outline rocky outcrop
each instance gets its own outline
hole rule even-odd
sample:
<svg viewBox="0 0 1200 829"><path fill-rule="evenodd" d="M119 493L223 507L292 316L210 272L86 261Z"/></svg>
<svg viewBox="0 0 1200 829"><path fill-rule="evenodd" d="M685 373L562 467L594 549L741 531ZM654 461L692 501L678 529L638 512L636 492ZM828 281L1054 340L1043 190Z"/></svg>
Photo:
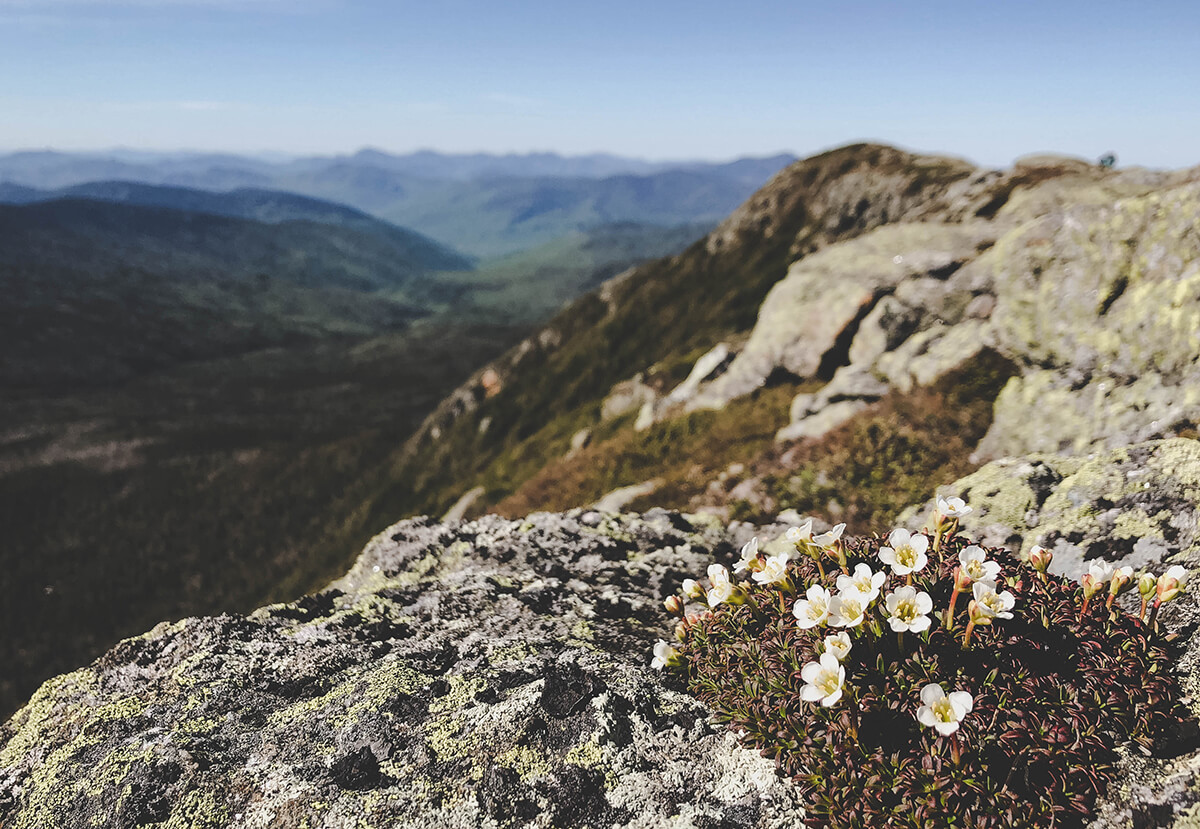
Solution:
<svg viewBox="0 0 1200 829"><path fill-rule="evenodd" d="M1018 165L1003 182L988 185L1002 203L977 209L969 218L952 208L928 221L889 224L799 259L769 292L748 341L726 371L691 395L690 408L719 407L762 386L777 371L828 385L798 397L780 439L816 438L849 419L892 388L902 392L931 383L987 348L998 350L1022 369L997 400L995 421L979 449L983 458L1040 451L1082 452L1171 435L1200 423L1200 189L1189 175L1139 171L1107 175L1081 162L1036 158ZM960 193L959 203L970 203L971 187Z"/></svg>
<svg viewBox="0 0 1200 829"><path fill-rule="evenodd" d="M319 594L243 616L187 619L123 642L91 666L48 682L0 732L0 824L11 829L54 827L425 827L795 826L800 815L796 793L766 761L707 719L707 710L649 669L650 647L670 629L660 598L716 558L731 559L736 540L719 526L663 512L617 518L593 511L507 521L492 517L462 524L403 521L374 539L350 573Z"/></svg>
<svg viewBox="0 0 1200 829"><path fill-rule="evenodd" d="M1022 375L1010 383L997 402L996 419L980 450L992 457L1038 451L1084 452L1159 437L1200 423L1200 185L1192 184L1099 208L1077 208L1028 224L1005 238L988 261L998 290L992 327L999 348L1024 364Z"/></svg>

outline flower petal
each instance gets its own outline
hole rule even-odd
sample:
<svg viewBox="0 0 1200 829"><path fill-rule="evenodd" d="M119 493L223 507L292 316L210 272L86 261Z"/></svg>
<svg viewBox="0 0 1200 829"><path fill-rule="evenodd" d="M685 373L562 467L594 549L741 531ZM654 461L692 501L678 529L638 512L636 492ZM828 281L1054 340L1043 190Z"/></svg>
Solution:
<svg viewBox="0 0 1200 829"><path fill-rule="evenodd" d="M973 697L969 692L963 691L955 691L948 695L949 701L959 720L973 709Z"/></svg>
<svg viewBox="0 0 1200 829"><path fill-rule="evenodd" d="M945 692L939 684L935 683L931 683L924 686L920 693L920 700L927 706L931 706L946 696Z"/></svg>
<svg viewBox="0 0 1200 829"><path fill-rule="evenodd" d="M801 689L801 700L808 702L812 702L821 699L823 695L822 691L814 685L808 684Z"/></svg>

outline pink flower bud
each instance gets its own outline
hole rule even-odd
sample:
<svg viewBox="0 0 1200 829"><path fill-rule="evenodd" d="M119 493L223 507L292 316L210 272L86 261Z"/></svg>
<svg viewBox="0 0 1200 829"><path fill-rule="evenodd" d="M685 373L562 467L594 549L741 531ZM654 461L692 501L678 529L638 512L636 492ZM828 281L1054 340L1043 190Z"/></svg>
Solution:
<svg viewBox="0 0 1200 829"><path fill-rule="evenodd" d="M1036 544L1029 552L1030 563L1038 573L1044 573L1047 571L1053 556L1051 552L1045 548Z"/></svg>
<svg viewBox="0 0 1200 829"><path fill-rule="evenodd" d="M668 613L675 614L681 614L683 607L683 601L679 595L672 595L664 600L664 606Z"/></svg>
<svg viewBox="0 0 1200 829"><path fill-rule="evenodd" d="M994 614L991 609L984 604L975 600L971 600L968 605L968 616L971 623L977 626L982 625L991 625Z"/></svg>
<svg viewBox="0 0 1200 829"><path fill-rule="evenodd" d="M1133 572L1131 567L1121 567L1114 571L1109 587L1110 596L1117 597L1132 589L1134 585L1133 578Z"/></svg>
<svg viewBox="0 0 1200 829"><path fill-rule="evenodd" d="M1168 569L1166 573L1159 577L1156 588L1158 602L1167 602L1177 597L1182 590L1187 577L1187 571L1178 564Z"/></svg>

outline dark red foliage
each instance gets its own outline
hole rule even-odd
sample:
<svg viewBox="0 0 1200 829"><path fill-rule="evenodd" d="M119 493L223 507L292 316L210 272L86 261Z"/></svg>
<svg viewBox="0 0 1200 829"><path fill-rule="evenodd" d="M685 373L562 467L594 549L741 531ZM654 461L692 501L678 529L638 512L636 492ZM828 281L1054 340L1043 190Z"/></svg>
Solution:
<svg viewBox="0 0 1200 829"><path fill-rule="evenodd" d="M975 629L969 648L961 646L968 595L958 597L955 632L946 632L937 620L925 635L906 634L903 643L885 625L879 638L859 634L845 663L847 695L830 709L800 700L802 666L815 659L827 629L801 630L777 587L750 586L746 604L720 606L710 615L687 626L680 649L689 690L713 708L717 715L805 789L810 827L981 827L1082 826L1115 775L1116 745L1132 740L1148 752L1168 741L1190 717L1172 673L1167 643L1136 618L1119 610L1112 616L1099 595L1081 621L1082 590L1072 581L1050 576L1044 581L1006 549L987 549L989 559L1002 564L999 586L1016 594L1015 618ZM955 734L945 738L916 722L920 689L929 682L972 693L975 705ZM971 542L952 535L915 582L933 597L935 615L948 608L958 552ZM794 557L789 573L799 592L817 581L832 590L834 573L822 580L813 561ZM847 542L850 567L861 561L879 570L878 549L885 541L877 538Z"/></svg>

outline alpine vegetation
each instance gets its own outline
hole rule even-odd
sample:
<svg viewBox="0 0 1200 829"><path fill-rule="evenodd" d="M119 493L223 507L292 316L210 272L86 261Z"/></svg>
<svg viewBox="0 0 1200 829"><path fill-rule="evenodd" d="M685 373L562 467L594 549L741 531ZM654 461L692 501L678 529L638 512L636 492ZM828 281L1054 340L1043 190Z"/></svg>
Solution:
<svg viewBox="0 0 1200 829"><path fill-rule="evenodd" d="M1082 826L1115 776L1118 746L1131 745L1145 754L1166 751L1195 728L1171 671L1170 638L1158 635L1157 609L1183 591L1187 573L1175 566L1160 577L1097 564L1079 584L1049 573L1050 551L1034 547L1026 564L1008 550L980 547L958 532L958 519L972 508L955 498L939 500L925 532L894 529L886 538L842 539L843 526L813 537L811 519L767 547L781 551L766 557L755 539L744 547L733 576L719 563L708 567L708 587L691 578L665 605L679 617L674 645L661 640L654 649L653 667L670 669L748 744L758 748L803 789L810 827L975 827ZM1127 613L1116 600L1136 587L1142 598L1138 614Z"/></svg>

